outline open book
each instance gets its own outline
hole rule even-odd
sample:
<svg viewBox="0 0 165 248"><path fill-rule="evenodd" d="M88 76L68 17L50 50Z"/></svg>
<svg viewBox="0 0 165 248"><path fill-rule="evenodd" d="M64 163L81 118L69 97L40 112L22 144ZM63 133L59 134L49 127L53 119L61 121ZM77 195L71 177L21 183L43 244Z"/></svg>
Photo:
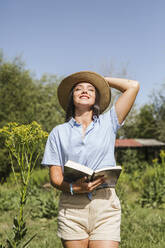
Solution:
<svg viewBox="0 0 165 248"><path fill-rule="evenodd" d="M68 160L66 164L64 166L64 181L71 182L69 183L74 182L79 179L86 176L88 179L88 181L92 181L99 176L100 176L104 175L105 179L105 183L108 184L108 187L115 187L115 186L120 175L122 169L121 166L107 167L94 171L86 166L80 164L70 160Z"/></svg>

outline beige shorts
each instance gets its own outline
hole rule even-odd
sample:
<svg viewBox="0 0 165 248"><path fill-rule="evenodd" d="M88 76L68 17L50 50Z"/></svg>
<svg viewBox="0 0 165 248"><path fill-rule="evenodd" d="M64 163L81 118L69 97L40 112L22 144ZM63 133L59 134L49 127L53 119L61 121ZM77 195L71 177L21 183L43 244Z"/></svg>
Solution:
<svg viewBox="0 0 165 248"><path fill-rule="evenodd" d="M92 200L89 200L87 194L79 194L71 195L68 193L62 193L59 204L58 224L58 228L57 235L61 238L65 240L77 240L89 238L89 240L107 240L120 241L120 233L121 213L121 209L120 202L116 194L115 189L109 188L103 188L105 189L100 189L92 193Z"/></svg>

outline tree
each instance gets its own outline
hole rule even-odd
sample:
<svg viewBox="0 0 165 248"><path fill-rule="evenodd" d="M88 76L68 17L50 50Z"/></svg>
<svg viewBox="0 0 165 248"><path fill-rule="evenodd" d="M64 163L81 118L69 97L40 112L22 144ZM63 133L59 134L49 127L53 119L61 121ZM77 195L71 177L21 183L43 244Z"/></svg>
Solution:
<svg viewBox="0 0 165 248"><path fill-rule="evenodd" d="M55 126L60 123L64 120L64 112L58 102L57 97L57 87L60 79L58 79L56 75L45 75L39 80L33 78L29 70L26 70L24 65L19 58L14 60L13 62L7 62L3 60L1 55L0 64L0 127L4 126L7 122L15 122L22 124L26 124L30 123L35 120L43 126L43 128L49 131Z"/></svg>
<svg viewBox="0 0 165 248"><path fill-rule="evenodd" d="M1 127L10 121L16 121L20 123L26 123L32 120L31 111L31 107L33 103L33 97L35 90L35 85L34 85L31 77L29 71L24 70L22 65L21 64L11 63L7 63L7 62L0 65L0 125Z"/></svg>
<svg viewBox="0 0 165 248"><path fill-rule="evenodd" d="M157 138L156 125L156 121L154 116L154 112L153 105L151 105L145 104L144 106L140 108L140 111L136 118L137 126L137 132L136 137L139 138Z"/></svg>
<svg viewBox="0 0 165 248"><path fill-rule="evenodd" d="M38 82L38 87L36 99L35 109L34 111L35 115L32 120L35 120L43 126L46 131L50 132L53 127L64 122L65 114L58 101L57 94L57 89L60 79L58 79L56 75L43 75L43 76Z"/></svg>
<svg viewBox="0 0 165 248"><path fill-rule="evenodd" d="M39 80L35 79L31 74L30 71L25 69L25 66L19 58L13 59L15 60L11 62L5 61L2 54L0 54L0 128L10 122L16 122L19 124L28 124L36 120L41 126L42 124L43 129L49 132L54 127L64 121L64 112L58 102L57 97L57 88L60 78L54 75L45 75ZM3 145L2 139L0 142L0 181L6 178L10 172L9 166L10 162L9 158L8 158L6 149Z"/></svg>
<svg viewBox="0 0 165 248"><path fill-rule="evenodd" d="M125 124L119 133L119 137L122 136L125 138L153 138L157 139L158 138L157 133L157 119L156 121L153 105L145 104L145 105L141 107L139 111L137 111L136 107L133 108L127 118Z"/></svg>
<svg viewBox="0 0 165 248"><path fill-rule="evenodd" d="M131 110L126 119L123 127L120 129L119 130L117 134L117 138L133 138L137 136L138 135L137 120L138 111L136 105L134 105Z"/></svg>
<svg viewBox="0 0 165 248"><path fill-rule="evenodd" d="M157 135L158 139L165 142L165 84L163 84L160 90L156 92L153 92L152 97L152 103L154 111L155 118L156 122Z"/></svg>
<svg viewBox="0 0 165 248"><path fill-rule="evenodd" d="M12 62L5 62L1 54L0 59L0 127L2 127L9 122L16 121L19 123L27 123L31 122L33 118L31 114L31 108L33 100L33 95L35 91L35 86L30 75L29 71L25 70L23 64L19 60L15 60L11 63ZM3 145L3 141L1 138L0 143L0 181L3 181L10 172L10 167L7 165L10 165L10 160L8 156L6 148Z"/></svg>

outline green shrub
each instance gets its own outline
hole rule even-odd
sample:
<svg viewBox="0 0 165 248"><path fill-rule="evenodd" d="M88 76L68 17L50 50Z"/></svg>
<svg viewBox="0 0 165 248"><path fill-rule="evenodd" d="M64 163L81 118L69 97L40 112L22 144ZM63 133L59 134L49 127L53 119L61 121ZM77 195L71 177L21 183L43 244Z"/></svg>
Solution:
<svg viewBox="0 0 165 248"><path fill-rule="evenodd" d="M54 190L49 191L47 195L47 197L41 197L41 196L37 198L38 204L35 208L31 213L33 218L45 218L50 219L56 217L57 217L58 211L59 194L60 192L53 189Z"/></svg>
<svg viewBox="0 0 165 248"><path fill-rule="evenodd" d="M130 187L130 178L129 174L128 174L123 171L122 172L119 178L116 188L116 192L120 200L122 212L122 214L126 216L130 216L130 212L132 208L132 206L131 202L132 201L128 202L128 196L131 197L133 193L131 188Z"/></svg>
<svg viewBox="0 0 165 248"><path fill-rule="evenodd" d="M146 166L148 166L148 163L146 161L142 160L141 156L140 155L137 150L134 150L128 149L124 151L123 150L123 154L122 156L123 160L122 162L124 171L132 176L132 172L133 174L136 170L137 171L141 172L145 170Z"/></svg>
<svg viewBox="0 0 165 248"><path fill-rule="evenodd" d="M5 184L6 184L6 186L10 187L16 184L15 181L15 179L12 172L11 172L8 177ZM16 177L17 177L18 182L19 184L21 180L21 176L19 172L15 172Z"/></svg>
<svg viewBox="0 0 165 248"><path fill-rule="evenodd" d="M43 186L45 183L49 182L49 173L47 168L43 169L38 169L34 170L32 175L31 178L31 184L36 186L39 187Z"/></svg>
<svg viewBox="0 0 165 248"><path fill-rule="evenodd" d="M132 171L131 175L130 173L129 176L130 185L133 191L139 192L141 189L141 182L140 182L142 177L144 174L146 170L146 168L150 167L150 165L146 162L144 162L146 161L139 163L137 167L136 166L136 170Z"/></svg>
<svg viewBox="0 0 165 248"><path fill-rule="evenodd" d="M156 208L163 207L163 206L165 203L165 166L162 162L162 164L158 164L157 161L155 161L153 167L148 167L145 172L141 179L141 200L140 198L141 206L144 207L149 207Z"/></svg>
<svg viewBox="0 0 165 248"><path fill-rule="evenodd" d="M17 207L18 197L16 192L14 191L15 192L8 191L10 192L5 193L7 192L0 192L0 211L7 211L15 209Z"/></svg>
<svg viewBox="0 0 165 248"><path fill-rule="evenodd" d="M0 182L1 184L5 182L7 177L8 177L11 171L11 164L9 156L9 153L6 147L4 147L4 145L2 143L2 138L0 138Z"/></svg>

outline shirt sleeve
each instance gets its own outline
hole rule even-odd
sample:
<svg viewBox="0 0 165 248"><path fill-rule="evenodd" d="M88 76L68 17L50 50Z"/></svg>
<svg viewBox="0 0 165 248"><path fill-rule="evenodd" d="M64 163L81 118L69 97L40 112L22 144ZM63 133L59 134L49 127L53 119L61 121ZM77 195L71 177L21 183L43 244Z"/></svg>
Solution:
<svg viewBox="0 0 165 248"><path fill-rule="evenodd" d="M119 123L115 107L115 106L114 104L110 110L110 117L113 127L115 134L118 130L118 129L124 125L124 120L120 125Z"/></svg>
<svg viewBox="0 0 165 248"><path fill-rule="evenodd" d="M58 142L59 144L57 132L55 127L51 132L49 136L48 137L46 144L43 158L41 164L45 166L56 165L61 165L61 159L59 147Z"/></svg>

